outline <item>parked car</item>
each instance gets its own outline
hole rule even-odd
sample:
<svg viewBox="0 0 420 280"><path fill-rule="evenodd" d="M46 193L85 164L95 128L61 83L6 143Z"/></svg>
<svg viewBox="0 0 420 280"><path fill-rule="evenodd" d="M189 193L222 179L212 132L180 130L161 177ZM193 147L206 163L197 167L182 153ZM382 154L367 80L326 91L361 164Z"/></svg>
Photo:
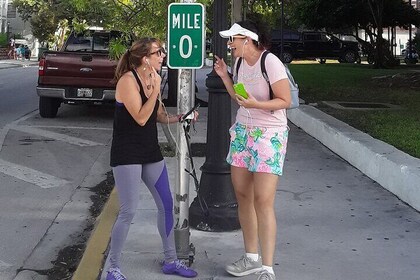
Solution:
<svg viewBox="0 0 420 280"><path fill-rule="evenodd" d="M402 51L402 53L404 56L404 62L407 64L414 64L418 63L419 56L415 48L412 48L410 53L408 48Z"/></svg>
<svg viewBox="0 0 420 280"><path fill-rule="evenodd" d="M360 57L365 57L367 62L370 64L374 64L374 47L371 43L360 38L352 34L338 34L337 37L339 37L341 40L348 41L358 42L360 47Z"/></svg>
<svg viewBox="0 0 420 280"><path fill-rule="evenodd" d="M42 117L47 118L52 118L56 116L61 103L75 104L88 103L102 104L115 102L115 85L111 83L118 62L109 58L109 43L112 38L120 37L120 33L115 31L92 30L88 30L82 33L72 33L69 37L60 51L47 51L42 54L39 63L37 93L39 97L39 112Z"/></svg>
<svg viewBox="0 0 420 280"><path fill-rule="evenodd" d="M289 63L295 59L319 59L320 63L325 63L326 59L338 59L340 62L353 63L360 59L360 47L358 42L341 40L335 36L327 32L309 31L300 32L296 31L286 30L283 31L283 54L281 55L281 30L274 30L272 33L272 42L271 51L279 56L284 63Z"/></svg>

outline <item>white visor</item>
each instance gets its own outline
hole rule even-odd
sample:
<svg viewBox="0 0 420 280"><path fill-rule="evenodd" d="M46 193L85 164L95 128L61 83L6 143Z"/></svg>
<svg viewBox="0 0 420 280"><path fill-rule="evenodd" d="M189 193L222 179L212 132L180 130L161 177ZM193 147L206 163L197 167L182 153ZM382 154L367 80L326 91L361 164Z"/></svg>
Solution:
<svg viewBox="0 0 420 280"><path fill-rule="evenodd" d="M221 31L219 33L221 37L225 38L229 38L230 36L239 35L245 35L256 41L258 41L258 35L255 33L247 29L242 27L238 24L234 23L232 26L229 30Z"/></svg>

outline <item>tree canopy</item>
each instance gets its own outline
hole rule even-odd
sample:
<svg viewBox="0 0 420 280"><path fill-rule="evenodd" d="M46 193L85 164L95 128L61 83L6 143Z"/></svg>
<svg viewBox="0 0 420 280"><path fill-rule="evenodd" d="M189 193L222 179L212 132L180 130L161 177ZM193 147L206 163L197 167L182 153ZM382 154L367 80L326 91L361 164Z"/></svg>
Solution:
<svg viewBox="0 0 420 280"><path fill-rule="evenodd" d="M98 26L110 29L122 31L125 34L136 37L141 36L152 36L164 39L166 34L167 10L168 5L174 1L168 0L158 0L154 1L144 0L13 0L13 5L16 6L22 19L31 23L32 29L35 36L41 41L47 41L52 39L54 34L58 27L67 26L71 29L83 26ZM201 3L208 4L210 0L202 0Z"/></svg>
<svg viewBox="0 0 420 280"><path fill-rule="evenodd" d="M281 8L283 3L284 11L284 22L286 27L299 27L336 32L353 32L360 29L364 29L377 51L378 64L383 63L378 60L382 57L382 28L397 27L407 28L412 24L420 28L420 12L414 9L411 4L403 0L262 0L244 0L243 5L244 14L248 17L255 19L259 18L268 23L270 27L279 27L281 19ZM31 23L34 35L42 42L52 41L58 28L82 29L88 26L99 26L109 29L122 31L128 37L134 38L144 36L152 36L165 40L167 20L167 6L174 1L168 0L158 0L154 1L144 0L13 0L13 4L17 7L22 19ZM211 6L214 0L200 0L196 2L202 3L206 6L209 17L213 16ZM58 38L62 39L62 33ZM207 19L208 24L211 19Z"/></svg>
<svg viewBox="0 0 420 280"><path fill-rule="evenodd" d="M296 0L294 6L293 13L293 17L295 21L300 23L307 28L316 29L324 29L328 31L339 32L352 32L361 29L363 29L369 37L375 51L375 66L380 67L385 65L384 55L387 51L382 34L384 28L395 27L408 28L411 24L420 27L420 12L412 7L411 4L402 0L337 0L333 1L327 0L315 0L311 1L301 0Z"/></svg>

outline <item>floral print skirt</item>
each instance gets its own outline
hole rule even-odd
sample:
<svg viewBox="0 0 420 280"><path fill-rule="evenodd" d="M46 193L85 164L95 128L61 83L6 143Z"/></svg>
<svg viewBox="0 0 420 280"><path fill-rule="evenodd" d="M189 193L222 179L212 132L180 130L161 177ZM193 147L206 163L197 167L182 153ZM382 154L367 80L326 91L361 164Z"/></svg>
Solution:
<svg viewBox="0 0 420 280"><path fill-rule="evenodd" d="M236 122L229 130L230 136L230 145L229 152L226 159L229 164L236 167L245 168L252 172L270 173L278 175L282 175L283 166L286 153L289 127L265 127L247 126Z"/></svg>

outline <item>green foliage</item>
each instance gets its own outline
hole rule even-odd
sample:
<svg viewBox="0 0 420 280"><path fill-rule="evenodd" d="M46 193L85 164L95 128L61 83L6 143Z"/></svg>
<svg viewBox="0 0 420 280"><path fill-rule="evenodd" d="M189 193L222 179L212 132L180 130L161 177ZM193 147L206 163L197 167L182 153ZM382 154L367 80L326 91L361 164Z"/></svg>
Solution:
<svg viewBox="0 0 420 280"><path fill-rule="evenodd" d="M333 30L340 29L345 29L349 27L356 27L364 29L371 28L376 28L381 21L383 28L397 26L407 28L409 24L420 25L420 12L416 10L407 2L403 0L337 0L333 1L327 0L316 0L312 1L300 0L296 0L293 9L293 17L299 22L308 28ZM383 11L378 13L379 9Z"/></svg>
<svg viewBox="0 0 420 280"><path fill-rule="evenodd" d="M412 40L412 44L417 51L420 51L420 36L416 33L413 39ZM407 42L407 46L408 48L408 44Z"/></svg>
<svg viewBox="0 0 420 280"><path fill-rule="evenodd" d="M89 26L86 22L85 20L79 21L78 22L75 18L74 20L73 18L72 25L74 32L78 33L82 33L86 30L87 30Z"/></svg>
<svg viewBox="0 0 420 280"><path fill-rule="evenodd" d="M420 91L411 88L410 82L404 81L399 83L393 80L393 86L383 80L379 81L377 77L392 77L396 78L398 73L404 77L404 73L412 73L413 68L400 67L393 69L372 69L370 65L344 64L338 64L328 63L323 65L319 64L291 64L290 69L301 90L301 96L306 102L318 104L320 109L333 116L376 138L388 143L413 156L420 158ZM338 101L371 102L389 103L401 106L401 110L383 110L361 111L333 109L322 104L322 101Z"/></svg>
<svg viewBox="0 0 420 280"><path fill-rule="evenodd" d="M114 2L113 0L62 0L58 1L50 0L13 0L13 5L16 6L22 19L30 22L34 35L42 42L46 43L54 41L54 34L60 23L65 22L74 25L81 30L86 26L103 26L112 16L112 6Z"/></svg>
<svg viewBox="0 0 420 280"><path fill-rule="evenodd" d="M111 40L109 46L109 55L110 59L115 60L119 60L119 59L127 50L127 41L123 38L117 38Z"/></svg>
<svg viewBox="0 0 420 280"><path fill-rule="evenodd" d="M278 24L278 20L281 19L281 0L275 0L273 1L249 1L248 5L246 5L246 9L247 17L251 18L255 17L260 21L264 19L265 23L272 28Z"/></svg>
<svg viewBox="0 0 420 280"><path fill-rule="evenodd" d="M409 2L401 0L337 0L333 1L327 0L317 0L311 1L297 0L294 6L294 17L307 28L314 29L324 29L338 33L341 31L348 32L349 28L352 32L357 29L363 29L369 37L374 47L375 53L375 67L379 68L386 67L393 67L398 64L393 60L389 49L384 41L382 36L383 28L400 26L398 27L407 28L411 23L420 27L420 11L414 9Z"/></svg>
<svg viewBox="0 0 420 280"><path fill-rule="evenodd" d="M43 2L45 1L31 0L13 0L12 4L19 10L20 17L25 21L29 21L30 18L40 10L44 3Z"/></svg>
<svg viewBox="0 0 420 280"><path fill-rule="evenodd" d="M138 0L133 1L117 1L112 8L113 17L107 23L107 27L111 29L118 30L131 35L131 37L135 38L147 36L154 37L164 40L166 36L167 12L167 6L173 1L167 0L152 1Z"/></svg>
<svg viewBox="0 0 420 280"><path fill-rule="evenodd" d="M47 44L54 40L54 34L58 25L58 21L54 13L48 7L44 6L39 10L37 14L33 14L30 19L30 23L32 28L33 35L39 40L41 44Z"/></svg>
<svg viewBox="0 0 420 280"><path fill-rule="evenodd" d="M6 33L0 33L0 47L6 47L8 46L7 35Z"/></svg>

